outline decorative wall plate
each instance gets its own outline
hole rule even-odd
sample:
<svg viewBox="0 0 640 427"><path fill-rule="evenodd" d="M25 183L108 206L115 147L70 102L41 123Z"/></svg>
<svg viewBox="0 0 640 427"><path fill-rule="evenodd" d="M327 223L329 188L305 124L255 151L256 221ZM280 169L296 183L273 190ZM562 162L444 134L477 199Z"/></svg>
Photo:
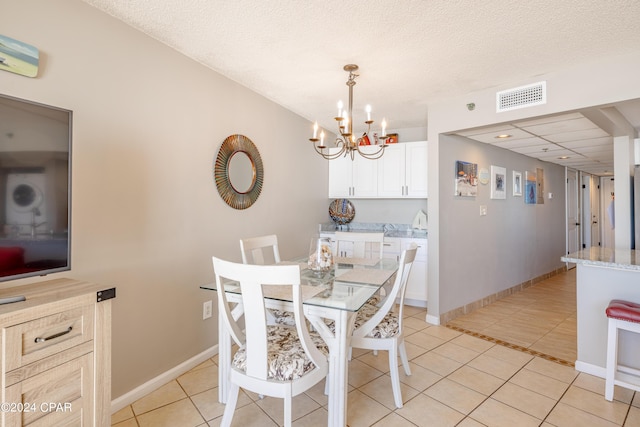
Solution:
<svg viewBox="0 0 640 427"><path fill-rule="evenodd" d="M489 171L485 168L481 168L479 171L479 179L480 183L484 185L488 184L490 180L490 176Z"/></svg>
<svg viewBox="0 0 640 427"><path fill-rule="evenodd" d="M233 208L241 210L249 207L256 201L260 194L264 178L263 164L258 149L249 138L243 135L236 134L228 137L224 140L218 152L214 167L214 178L219 194L226 203ZM229 170L235 155L242 157L247 156L246 170L236 171ZM231 177L240 174L241 179L235 178L233 183ZM244 162L238 162L241 168Z"/></svg>
<svg viewBox="0 0 640 427"><path fill-rule="evenodd" d="M347 199L336 199L331 202L329 209L329 215L333 222L338 225L342 225L347 224L351 222L355 216L355 209L352 203Z"/></svg>

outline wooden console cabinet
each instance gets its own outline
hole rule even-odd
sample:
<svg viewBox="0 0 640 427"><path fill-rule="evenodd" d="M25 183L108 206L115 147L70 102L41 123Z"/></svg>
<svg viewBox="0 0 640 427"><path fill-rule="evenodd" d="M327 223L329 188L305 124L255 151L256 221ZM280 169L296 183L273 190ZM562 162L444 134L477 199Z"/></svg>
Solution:
<svg viewBox="0 0 640 427"><path fill-rule="evenodd" d="M0 375L2 394L0 405L0 427L29 426L109 426L111 422L111 299L115 297L115 289L72 279L55 279L28 285L0 290L0 298L23 295L26 301L0 305Z"/></svg>

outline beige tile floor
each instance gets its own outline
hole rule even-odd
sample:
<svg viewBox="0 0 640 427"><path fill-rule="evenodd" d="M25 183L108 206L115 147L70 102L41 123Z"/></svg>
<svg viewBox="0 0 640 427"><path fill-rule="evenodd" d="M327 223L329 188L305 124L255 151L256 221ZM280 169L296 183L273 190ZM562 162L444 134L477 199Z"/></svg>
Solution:
<svg viewBox="0 0 640 427"><path fill-rule="evenodd" d="M404 406L401 410L394 407L387 364L387 355L382 351L377 357L370 352L354 350L354 358L350 364L347 420L350 427L365 426L506 426L560 426L640 426L640 394L616 387L614 402L603 400L604 380L575 371L572 367L443 326L431 326L424 322L425 310L409 307L406 311L406 341L413 375L407 377L400 368ZM113 415L111 425L121 427L162 427L219 426L224 407L217 402L217 358L216 356ZM282 400L267 398L260 400L256 394L241 392L233 423L238 426L274 426L283 424ZM327 420L327 399L323 383L294 399L294 426L324 426ZM535 323L537 310L547 307L530 301L552 283L544 282L533 292L524 292L517 298L528 305ZM528 317L516 323L527 325ZM553 328L564 328L562 320ZM522 340L523 347L530 341ZM495 306L502 308L504 302Z"/></svg>
<svg viewBox="0 0 640 427"><path fill-rule="evenodd" d="M576 270L572 269L564 273L559 274L515 294L509 296L466 315L450 321L447 326L456 330L500 342L508 343L514 348L519 348L532 354L573 366L577 356L576 327Z"/></svg>

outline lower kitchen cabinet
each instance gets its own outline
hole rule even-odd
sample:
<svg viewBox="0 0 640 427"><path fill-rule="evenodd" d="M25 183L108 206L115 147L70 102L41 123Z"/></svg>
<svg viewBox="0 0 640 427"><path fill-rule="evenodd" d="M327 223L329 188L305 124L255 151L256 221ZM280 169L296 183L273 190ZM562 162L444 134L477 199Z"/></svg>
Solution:
<svg viewBox="0 0 640 427"><path fill-rule="evenodd" d="M427 303L427 239L403 238L394 238L385 238L384 257L399 259L403 250L410 248L411 244L415 243L418 247L415 259L408 279L405 297L405 304L413 306L426 307Z"/></svg>
<svg viewBox="0 0 640 427"><path fill-rule="evenodd" d="M423 307L427 307L427 238L417 238L390 237L385 237L384 241L383 256L386 258L392 258L399 261L402 251L409 248L413 242L419 247L408 279L407 288L405 295L405 303L412 306ZM330 232L320 233L320 237L326 237L331 239L334 256L352 256L348 252L340 254L336 253L334 234Z"/></svg>
<svg viewBox="0 0 640 427"><path fill-rule="evenodd" d="M111 390L111 298L115 297L115 289L104 289L97 285L70 279L57 279L34 284L0 290L0 298L19 295L25 296L26 301L0 305L0 328L2 333L3 345L0 354L3 398L0 425L9 427L22 426L66 425L81 426L110 426Z"/></svg>

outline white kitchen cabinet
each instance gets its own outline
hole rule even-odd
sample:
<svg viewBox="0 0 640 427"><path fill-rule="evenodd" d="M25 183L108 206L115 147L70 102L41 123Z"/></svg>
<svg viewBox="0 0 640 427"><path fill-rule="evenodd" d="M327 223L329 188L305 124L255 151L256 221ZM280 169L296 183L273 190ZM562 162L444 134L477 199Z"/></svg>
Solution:
<svg viewBox="0 0 640 427"><path fill-rule="evenodd" d="M340 252L338 252L337 244L334 231L329 233L320 233L320 237L330 239L332 252L334 257L354 257L354 242L346 241L342 241L340 247ZM377 258L378 256L379 246L374 243L366 243L364 250L364 258Z"/></svg>
<svg viewBox="0 0 640 427"><path fill-rule="evenodd" d="M329 161L329 198L377 198L378 172L378 161L364 158L357 153L352 161L351 156L342 157ZM369 150L374 152L378 147L360 147L364 151ZM328 150L334 153L338 151L338 147Z"/></svg>
<svg viewBox="0 0 640 427"><path fill-rule="evenodd" d="M378 170L378 183L377 198L424 198L428 197L427 188L427 141L422 141L415 142L392 144L387 147L383 156L379 159Z"/></svg>
<svg viewBox="0 0 640 427"><path fill-rule="evenodd" d="M399 261L402 251L409 248L413 242L419 247L408 279L407 288L405 295L407 305L422 307L426 307L427 301L427 240L423 239L396 237L384 237L383 257ZM336 249L335 234L332 232L322 232L319 237L326 237L330 239L334 256L341 256L348 257L352 255L348 251L342 254L337 254Z"/></svg>
<svg viewBox="0 0 640 427"><path fill-rule="evenodd" d="M413 306L426 307L427 299L427 239L402 238L385 238L384 251L385 258L395 258L399 260L402 251L409 248L413 242L419 247L408 279L405 297L405 304Z"/></svg>

